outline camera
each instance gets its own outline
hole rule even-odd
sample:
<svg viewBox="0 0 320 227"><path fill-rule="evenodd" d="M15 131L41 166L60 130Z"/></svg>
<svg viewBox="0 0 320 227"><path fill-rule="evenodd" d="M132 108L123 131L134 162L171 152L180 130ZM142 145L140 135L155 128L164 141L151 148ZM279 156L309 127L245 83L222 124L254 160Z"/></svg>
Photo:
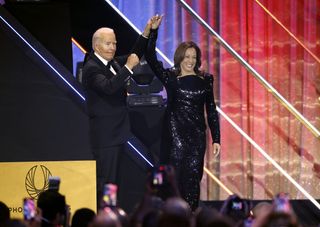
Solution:
<svg viewBox="0 0 320 227"><path fill-rule="evenodd" d="M34 200L30 198L24 198L23 203L23 212L24 220L31 220L35 218L36 214L36 206Z"/></svg>

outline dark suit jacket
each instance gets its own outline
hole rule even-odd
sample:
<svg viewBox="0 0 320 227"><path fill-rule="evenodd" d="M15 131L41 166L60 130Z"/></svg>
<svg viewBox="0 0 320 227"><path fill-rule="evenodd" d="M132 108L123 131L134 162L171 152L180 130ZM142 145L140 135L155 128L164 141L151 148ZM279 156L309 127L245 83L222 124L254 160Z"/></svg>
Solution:
<svg viewBox="0 0 320 227"><path fill-rule="evenodd" d="M127 93L126 88L127 81L131 75L128 69L124 65L126 62L128 56L122 56L114 58L116 64L113 68L117 71L117 75L114 75L92 52L86 59L83 69L83 76L82 81L86 95L87 107L90 123L90 134L92 146L94 148L102 148L104 147L118 145L126 142L130 134L130 128L129 119L126 102ZM141 58L146 47L147 39L141 36L140 35L131 53L136 53Z"/></svg>

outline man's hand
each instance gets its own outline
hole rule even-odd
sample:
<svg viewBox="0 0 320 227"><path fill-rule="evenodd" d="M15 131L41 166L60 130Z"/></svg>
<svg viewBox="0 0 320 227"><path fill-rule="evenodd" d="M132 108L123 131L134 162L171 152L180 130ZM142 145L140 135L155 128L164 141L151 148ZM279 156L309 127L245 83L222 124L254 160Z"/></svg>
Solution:
<svg viewBox="0 0 320 227"><path fill-rule="evenodd" d="M137 55L133 53L134 54L130 54L127 60L126 65L131 71L135 65L136 66L139 62L140 61L138 56Z"/></svg>
<svg viewBox="0 0 320 227"><path fill-rule="evenodd" d="M30 227L41 227L42 219L42 210L39 208L37 208L37 212L35 218L34 218L30 220L25 220L24 222L25 226Z"/></svg>

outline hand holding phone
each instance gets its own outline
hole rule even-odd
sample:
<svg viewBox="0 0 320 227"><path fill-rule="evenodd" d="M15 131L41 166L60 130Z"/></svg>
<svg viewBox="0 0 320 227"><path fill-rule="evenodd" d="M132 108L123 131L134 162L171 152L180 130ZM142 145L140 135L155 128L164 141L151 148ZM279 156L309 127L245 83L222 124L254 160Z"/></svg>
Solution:
<svg viewBox="0 0 320 227"><path fill-rule="evenodd" d="M103 207L109 206L110 207L115 207L117 204L117 185L113 184L105 184L103 190L103 200L102 198L103 203Z"/></svg>
<svg viewBox="0 0 320 227"><path fill-rule="evenodd" d="M160 186L164 184L165 176L165 171L164 166L160 166L159 168L155 168L152 173L152 185L155 186Z"/></svg>
<svg viewBox="0 0 320 227"><path fill-rule="evenodd" d="M286 193L278 193L274 199L274 207L275 211L279 212L290 213L291 211L291 205L289 201L289 195Z"/></svg>
<svg viewBox="0 0 320 227"><path fill-rule="evenodd" d="M232 210L243 210L243 202L241 201L232 201L231 206Z"/></svg>
<svg viewBox="0 0 320 227"><path fill-rule="evenodd" d="M26 221L33 220L36 216L36 206L34 200L30 198L24 198L23 203L23 210L24 220L28 220Z"/></svg>

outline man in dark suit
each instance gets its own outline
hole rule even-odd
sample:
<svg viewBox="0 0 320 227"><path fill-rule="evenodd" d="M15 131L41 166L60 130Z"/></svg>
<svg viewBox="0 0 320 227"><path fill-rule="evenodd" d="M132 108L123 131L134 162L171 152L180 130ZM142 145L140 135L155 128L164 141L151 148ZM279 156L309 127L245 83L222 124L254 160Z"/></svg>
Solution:
<svg viewBox="0 0 320 227"><path fill-rule="evenodd" d="M92 40L92 45L93 51L86 58L83 69L83 73L82 82L85 90L86 96L90 127L90 136L93 153L96 160L97 168L97 182L98 202L102 194L103 184L107 182L116 184L118 164L120 158L125 148L128 139L130 135L130 128L129 119L126 102L126 85L128 80L132 74L132 68L139 63L139 59L144 53L148 40L148 36L150 32L151 20L150 18L142 35L138 38L130 55L126 56L115 57L117 40L114 31L110 28L100 28L94 34Z"/></svg>

